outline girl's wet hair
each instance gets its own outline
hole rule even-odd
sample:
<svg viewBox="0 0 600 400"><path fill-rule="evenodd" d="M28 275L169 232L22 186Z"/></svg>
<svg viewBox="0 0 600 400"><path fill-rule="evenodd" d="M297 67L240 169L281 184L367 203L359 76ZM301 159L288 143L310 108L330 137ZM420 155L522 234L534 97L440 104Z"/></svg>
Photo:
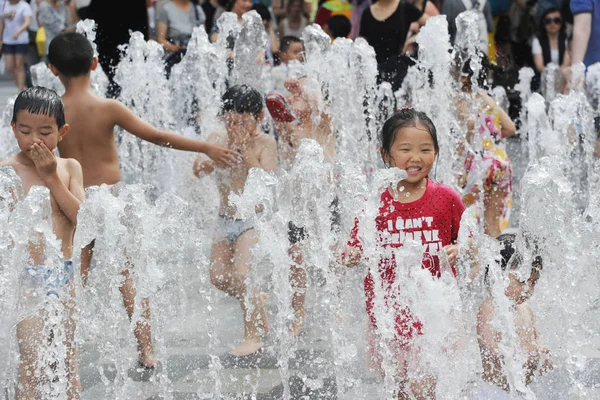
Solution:
<svg viewBox="0 0 600 400"><path fill-rule="evenodd" d="M257 90L247 85L243 84L244 85L236 85L231 87L223 94L222 98L221 115L223 115L227 112L232 111L241 114L248 113L252 114L257 119L263 110L263 98Z"/></svg>
<svg viewBox="0 0 600 400"><path fill-rule="evenodd" d="M467 85L471 86L472 79L474 72L472 64L474 63L473 57L478 57L481 65L479 72L476 78L478 86L483 89L487 89L488 77L490 67L489 60L486 54L480 51L479 50L475 56L470 57L466 52L463 51L458 53L455 62L459 67L461 75L465 76L469 79Z"/></svg>
<svg viewBox="0 0 600 400"><path fill-rule="evenodd" d="M63 127L66 123L64 110L64 106L60 97L55 91L44 87L37 86L28 89L20 93L16 98L13 109L12 122L17 123L17 114L21 111L26 111L32 114L39 115L45 115L54 118L59 129Z"/></svg>
<svg viewBox="0 0 600 400"><path fill-rule="evenodd" d="M439 146L437 136L437 131L431 119L423 112L408 107L399 110L386 121L382 129L380 140L382 151L382 155L389 155L394 142L398 134L403 128L410 127L424 127L430 134L433 142L436 155L439 154Z"/></svg>

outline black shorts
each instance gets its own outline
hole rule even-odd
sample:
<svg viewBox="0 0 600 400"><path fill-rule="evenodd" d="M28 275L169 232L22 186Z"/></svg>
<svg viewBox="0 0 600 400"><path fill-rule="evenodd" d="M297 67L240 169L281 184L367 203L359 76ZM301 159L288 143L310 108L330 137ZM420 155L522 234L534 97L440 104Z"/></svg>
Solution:
<svg viewBox="0 0 600 400"><path fill-rule="evenodd" d="M27 54L29 45L27 44L15 44L17 45L4 44L2 48L3 53L8 55L23 54L23 55Z"/></svg>

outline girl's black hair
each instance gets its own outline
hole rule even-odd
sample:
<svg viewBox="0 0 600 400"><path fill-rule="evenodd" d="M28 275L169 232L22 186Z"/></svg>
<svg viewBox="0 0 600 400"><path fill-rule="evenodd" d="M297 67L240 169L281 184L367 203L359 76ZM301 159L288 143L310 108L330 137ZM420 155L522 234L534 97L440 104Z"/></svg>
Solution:
<svg viewBox="0 0 600 400"><path fill-rule="evenodd" d="M399 110L384 123L381 133L380 141L382 150L382 155L389 155L394 142L400 130L406 127L416 127L418 124L425 127L431 136L436 154L439 154L439 146L437 138L437 131L431 119L423 112L415 110L412 108L404 108Z"/></svg>
<svg viewBox="0 0 600 400"><path fill-rule="evenodd" d="M486 54L478 50L476 57L480 58L481 67L478 74L477 78L476 78L478 86L483 89L487 89L489 87L487 85L490 66L488 58ZM461 74L467 77L469 82L467 85L471 84L474 73L472 66L472 57L468 57L463 53L457 57L457 62L460 67Z"/></svg>
<svg viewBox="0 0 600 400"><path fill-rule="evenodd" d="M263 98L257 90L247 85L243 84L244 85L236 85L231 87L223 94L222 99L221 114L231 111L241 114L248 113L252 114L257 119L263 110Z"/></svg>
<svg viewBox="0 0 600 400"><path fill-rule="evenodd" d="M63 127L66 123L64 110L64 106L60 97L55 91L44 87L35 86L20 93L16 98L13 109L12 122L16 124L18 111L26 111L32 114L49 116L54 118L59 129Z"/></svg>
<svg viewBox="0 0 600 400"><path fill-rule="evenodd" d="M556 12L560 13L562 19L563 17L563 13L561 9L557 7L550 7L544 11L539 21L538 32L538 38L545 37L547 36L547 32L545 27L544 20L547 16L548 14ZM561 22L561 27L559 32L565 32L566 28L566 25L564 19L562 23Z"/></svg>

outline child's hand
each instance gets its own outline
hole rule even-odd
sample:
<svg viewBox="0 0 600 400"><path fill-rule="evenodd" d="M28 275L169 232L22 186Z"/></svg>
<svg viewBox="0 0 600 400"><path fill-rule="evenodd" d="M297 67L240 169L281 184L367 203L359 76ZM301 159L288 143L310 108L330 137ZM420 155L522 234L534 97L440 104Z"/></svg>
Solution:
<svg viewBox="0 0 600 400"><path fill-rule="evenodd" d="M19 32L15 32L12 36L13 41L14 40L17 40L19 36L20 33Z"/></svg>
<svg viewBox="0 0 600 400"><path fill-rule="evenodd" d="M30 157L33 161L40 178L46 182L50 179L56 174L57 168L57 162L56 158L52 152L48 149L44 143L38 144L34 143L31 148L29 153Z"/></svg>
<svg viewBox="0 0 600 400"><path fill-rule="evenodd" d="M208 149L205 154L214 161L217 166L221 168L231 167L232 166L240 163L240 157L239 153L224 147L215 145L211 145Z"/></svg>
<svg viewBox="0 0 600 400"><path fill-rule="evenodd" d="M346 246L338 255L338 262L343 265L345 265L349 267L353 267L358 265L361 259L362 255L360 250L355 247L351 246Z"/></svg>
<svg viewBox="0 0 600 400"><path fill-rule="evenodd" d="M443 248L443 249L446 253L447 258L450 265L453 266L456 264L458 253L458 246L459 245L456 244L452 245L448 245L444 247Z"/></svg>

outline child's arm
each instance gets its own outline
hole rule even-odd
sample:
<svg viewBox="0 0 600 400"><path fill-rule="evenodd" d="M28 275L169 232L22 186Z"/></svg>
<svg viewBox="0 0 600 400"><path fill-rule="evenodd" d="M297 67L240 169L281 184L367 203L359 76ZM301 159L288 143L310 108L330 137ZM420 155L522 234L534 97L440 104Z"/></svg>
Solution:
<svg viewBox="0 0 600 400"><path fill-rule="evenodd" d="M211 174L214 170L216 166L214 160L208 159L204 154L199 154L194 162L193 167L193 172L196 177L200 178L201 176ZM208 137L207 142L213 144L219 144L219 133L215 132Z"/></svg>
<svg viewBox="0 0 600 400"><path fill-rule="evenodd" d="M42 143L41 145L33 144L30 154L39 175L49 189L52 196L58 204L61 210L74 226L77 222L77 216L79 208L84 196L82 170L78 162L74 160L68 160L67 165L70 175L70 179L69 188L65 185L58 175L57 170L58 163L56 158L52 152Z"/></svg>
<svg viewBox="0 0 600 400"><path fill-rule="evenodd" d="M114 117L115 124L138 137L149 142L162 146L179 150L203 153L209 157L218 165L229 166L238 163L239 153L221 146L193 139L180 135L160 130L147 123L137 116L123 104L117 101L111 101L110 111Z"/></svg>

